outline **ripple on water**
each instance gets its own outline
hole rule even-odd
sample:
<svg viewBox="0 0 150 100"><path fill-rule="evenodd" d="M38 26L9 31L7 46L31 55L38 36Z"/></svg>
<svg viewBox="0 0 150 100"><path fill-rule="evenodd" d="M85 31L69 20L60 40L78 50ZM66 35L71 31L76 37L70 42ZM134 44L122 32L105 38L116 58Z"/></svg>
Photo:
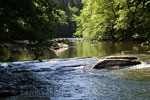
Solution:
<svg viewBox="0 0 150 100"><path fill-rule="evenodd" d="M146 63L128 68L116 70L109 70L105 69L99 70L91 69L92 65L98 61L98 58L72 58L68 59L58 59L48 60L44 62L36 62L20 63L12 66L16 66L7 68L11 72L16 71L14 70L18 70L21 72L16 73L12 73L13 77L17 79L15 83L13 79L8 81L13 85L17 85L16 89L19 89L28 93L25 95L19 95L15 97L10 97L14 100L144 100L148 98L150 98L150 86L149 88L150 82L150 69L148 68L149 64ZM31 70L29 71L24 71L24 72L21 70ZM8 98L4 98L3 100L8 100ZM40 70L41 71L36 71L36 70ZM0 78L3 79L7 79L5 78ZM145 67L142 66L147 66Z"/></svg>

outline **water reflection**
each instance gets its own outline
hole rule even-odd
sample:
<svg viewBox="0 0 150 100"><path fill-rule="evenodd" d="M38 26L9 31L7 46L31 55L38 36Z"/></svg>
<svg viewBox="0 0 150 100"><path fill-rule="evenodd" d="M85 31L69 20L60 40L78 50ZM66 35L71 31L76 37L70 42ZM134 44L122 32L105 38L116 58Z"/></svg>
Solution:
<svg viewBox="0 0 150 100"><path fill-rule="evenodd" d="M53 51L49 50L42 50L43 56L42 54L41 59L61 58L65 58L80 57L100 57L114 55L131 55L136 56L140 58L140 60L143 60L150 61L150 60L148 60L150 57L150 51L149 53L150 47L143 47L140 45L130 43L126 43L118 42L120 43L106 42L95 42L83 41L81 42L77 41L75 42L70 42L69 45L70 48L67 51L66 49L64 50ZM36 54L31 50L27 49L13 50L9 48L4 48L0 50L0 60L1 62L6 61L18 61L33 60L38 59ZM144 56L142 55L145 54ZM41 52L40 50L39 52Z"/></svg>
<svg viewBox="0 0 150 100"><path fill-rule="evenodd" d="M51 49L56 55L57 56L61 56L63 53L64 52L69 49L67 48L63 48L59 49L58 50L56 49Z"/></svg>
<svg viewBox="0 0 150 100"><path fill-rule="evenodd" d="M144 69L137 69L125 71L123 75L129 77L136 79L140 81L150 81L150 68L142 68ZM148 66L150 67L150 65Z"/></svg>

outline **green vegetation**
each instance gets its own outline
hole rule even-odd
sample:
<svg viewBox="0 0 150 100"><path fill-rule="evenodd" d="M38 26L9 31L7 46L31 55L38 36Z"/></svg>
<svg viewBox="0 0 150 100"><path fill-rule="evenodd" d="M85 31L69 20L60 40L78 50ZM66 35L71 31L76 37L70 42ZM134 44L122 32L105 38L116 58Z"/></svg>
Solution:
<svg viewBox="0 0 150 100"><path fill-rule="evenodd" d="M81 0L74 0L75 1L69 0L26 0L1 0L0 3L0 44L7 43L15 43L21 41L28 40L29 42L44 43L42 42L55 37L72 37L72 33L74 33L74 36L82 37L86 37L94 39L102 40L123 41L127 40L138 41L150 41L150 24L149 26L150 18L150 0L140 0L142 1L136 0ZM83 5L83 10L82 8Z"/></svg>
<svg viewBox="0 0 150 100"><path fill-rule="evenodd" d="M56 23L61 23L59 22L65 23L65 15L63 11L59 10L56 9L56 7L55 3L50 0L0 0L0 43L7 43L5 42L11 43L17 40L41 41L45 41L46 39L50 39L57 36L56 31Z"/></svg>
<svg viewBox="0 0 150 100"><path fill-rule="evenodd" d="M80 9L82 9L82 5L81 0L54 0L56 4L58 10L59 9L60 9L64 11L66 15L66 17L67 23L62 25L63 24L57 24L58 31L59 35L56 37L72 37L73 33L75 33L76 29L76 21L74 19L75 16L79 16L80 12Z"/></svg>
<svg viewBox="0 0 150 100"><path fill-rule="evenodd" d="M7 43L5 42L12 43L17 41L15 40L21 40L38 41L42 41L58 37L72 37L73 34L76 30L76 23L73 17L77 14L79 17L80 10L78 10L82 8L81 0L73 0L75 1L69 0L10 0L1 0L0 3L0 43Z"/></svg>
<svg viewBox="0 0 150 100"><path fill-rule="evenodd" d="M7 51L19 49L22 48L29 49L36 54L35 59L41 59L43 49L48 49L53 44L52 41L49 41L50 39L60 37L72 37L72 35L79 37L85 37L93 39L101 40L122 41L146 41L144 45L150 43L150 0L91 0L0 0L0 55L5 58L9 57L12 53L7 53ZM11 61L11 59L8 60Z"/></svg>
<svg viewBox="0 0 150 100"><path fill-rule="evenodd" d="M124 41L129 41L127 40L136 41L150 41L150 24L149 26L150 18L150 0L103 0L82 0L83 6L83 8L79 17L75 18L77 22L77 27L76 31L74 35L76 36L83 37L81 36L85 37L102 40Z"/></svg>
<svg viewBox="0 0 150 100"><path fill-rule="evenodd" d="M51 0L0 0L0 49L0 53L3 58L6 58L6 61L11 61L14 59L8 59L11 54L12 53L6 52L8 51L20 49L29 49L36 55L34 59L41 59L42 54L43 56L42 50L47 49L51 46L52 42L48 40L58 36L57 29L57 25L63 25L67 23L67 17L64 11L62 10L58 10L55 3Z"/></svg>
<svg viewBox="0 0 150 100"><path fill-rule="evenodd" d="M69 44L69 40L68 39L64 39L58 40L60 39L56 40L55 39L54 43L60 43Z"/></svg>

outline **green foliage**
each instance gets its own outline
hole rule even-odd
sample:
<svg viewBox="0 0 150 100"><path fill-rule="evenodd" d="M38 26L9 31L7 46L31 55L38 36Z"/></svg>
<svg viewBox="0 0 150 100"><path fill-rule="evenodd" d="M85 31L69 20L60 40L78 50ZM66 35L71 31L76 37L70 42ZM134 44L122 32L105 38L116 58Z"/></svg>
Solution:
<svg viewBox="0 0 150 100"><path fill-rule="evenodd" d="M58 19L57 23L58 21L58 24L64 25L68 25L66 12L62 10L57 9L56 12L57 10L57 14L54 14L54 16Z"/></svg>
<svg viewBox="0 0 150 100"><path fill-rule="evenodd" d="M75 18L75 19L77 22L77 28L75 33L73 34L76 36L82 37L80 36L87 37L102 40L139 40L143 41L146 40L150 40L150 25L147 24L150 22L150 0L140 0L142 1L136 0L82 0L83 5L83 9L79 12L81 12L80 16Z"/></svg>
<svg viewBox="0 0 150 100"><path fill-rule="evenodd" d="M0 42L11 42L17 40L27 40L31 41L35 40L39 41L54 38L52 37L56 37L56 23L65 24L66 24L66 17L65 12L56 9L56 7L55 3L51 0L0 0Z"/></svg>
<svg viewBox="0 0 150 100"><path fill-rule="evenodd" d="M81 0L54 0L55 3L56 1L57 8L60 9L62 10L60 11L64 11L66 16L67 16L66 18L66 22L68 23L62 24L57 24L58 29L59 31L58 30L59 35L56 37L72 37L73 34L76 30L76 23L75 19L74 21L75 17L79 16L80 13L79 9L83 8L82 7Z"/></svg>

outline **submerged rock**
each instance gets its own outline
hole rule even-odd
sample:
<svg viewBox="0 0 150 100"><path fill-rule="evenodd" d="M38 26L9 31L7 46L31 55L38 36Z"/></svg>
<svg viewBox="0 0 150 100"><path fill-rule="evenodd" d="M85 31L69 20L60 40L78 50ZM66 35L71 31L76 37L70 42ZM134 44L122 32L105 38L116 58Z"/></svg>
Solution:
<svg viewBox="0 0 150 100"><path fill-rule="evenodd" d="M0 69L3 68L4 68L0 63Z"/></svg>
<svg viewBox="0 0 150 100"><path fill-rule="evenodd" d="M138 58L134 57L129 57L115 56L108 56L110 57L105 57L104 59L97 62L93 67L95 69L109 68L113 68L117 69L124 66L131 66L139 64L141 64L141 62L136 59Z"/></svg>

